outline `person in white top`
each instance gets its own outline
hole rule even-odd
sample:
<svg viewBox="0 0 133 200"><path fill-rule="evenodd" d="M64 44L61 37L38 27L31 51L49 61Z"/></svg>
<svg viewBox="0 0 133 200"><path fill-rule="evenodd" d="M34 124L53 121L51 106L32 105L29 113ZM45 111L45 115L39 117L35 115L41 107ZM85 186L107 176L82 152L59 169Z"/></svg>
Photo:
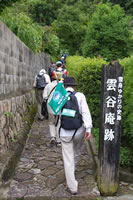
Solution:
<svg viewBox="0 0 133 200"><path fill-rule="evenodd" d="M49 75L47 74L45 69L41 69L38 75L36 75L34 79L33 88L35 89L35 93L38 106L38 108L37 115L39 120L43 120L44 118L44 117L41 113L41 108L43 100L43 91L45 87L45 86L42 85L42 87L38 88L37 81L37 76L39 75L44 77L45 79L45 83L46 85L51 82Z"/></svg>
<svg viewBox="0 0 133 200"><path fill-rule="evenodd" d="M60 146L61 142L60 144L60 139L58 133L59 126L58 119L58 115L55 115L55 114L51 108L48 104L50 102L53 95L55 89L58 82L59 81L62 79L62 73L57 72L57 74L55 71L55 76L53 77L53 81L51 83L47 84L43 92L43 97L44 101L47 101L48 118L49 127L51 140L50 141L51 146L58 145L56 146Z"/></svg>
<svg viewBox="0 0 133 200"><path fill-rule="evenodd" d="M78 190L78 183L75 177L75 166L80 157L80 150L84 140L84 136L86 139L87 140L89 140L91 135L92 121L91 115L87 104L86 99L84 94L77 91L75 95L78 101L79 111L82 117L83 123L81 127L77 130L75 135L73 139L72 140L73 133L74 135L74 130L68 130L61 128L60 129L60 136L62 147L62 152L64 164L65 174L66 178L67 186L69 190L72 194L77 194ZM64 86L68 92L73 92L76 85L75 80L73 77L66 77L64 80Z"/></svg>

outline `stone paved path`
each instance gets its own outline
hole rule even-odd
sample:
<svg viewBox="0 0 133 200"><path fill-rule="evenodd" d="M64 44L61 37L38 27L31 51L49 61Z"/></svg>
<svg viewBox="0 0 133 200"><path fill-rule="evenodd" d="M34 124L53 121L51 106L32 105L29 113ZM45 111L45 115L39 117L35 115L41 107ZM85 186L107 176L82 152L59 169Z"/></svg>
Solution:
<svg viewBox="0 0 133 200"><path fill-rule="evenodd" d="M118 193L113 197L101 197L95 180L96 171L95 170L95 166L91 152L88 144L87 149L85 143L82 149L82 154L81 159L77 167L76 172L76 177L79 183L79 193L75 196L70 194L66 189L66 185L62 157L61 151L61 147L50 147L49 143L50 139L49 135L48 122L46 121L40 122L35 119L30 131L28 140L22 153L13 177L6 183L0 189L0 200L61 200L95 200L133 200L133 184L125 183L120 182L120 187Z"/></svg>
<svg viewBox="0 0 133 200"><path fill-rule="evenodd" d="M50 147L49 143L50 139L49 135L48 122L46 121L40 122L36 120L33 124L31 129L29 138L24 149L19 162L16 169L13 179L11 182L10 187L8 194L8 200L19 200L17 199L31 200L54 199L52 200L59 199L63 200L68 199L95 199L99 196L99 192L96 185L95 178L95 168L93 160L91 154L86 149L85 144L82 150L82 158L77 167L76 176L79 183L79 194L74 196L70 194L70 193L66 191L66 186L62 156L61 151L61 147Z"/></svg>

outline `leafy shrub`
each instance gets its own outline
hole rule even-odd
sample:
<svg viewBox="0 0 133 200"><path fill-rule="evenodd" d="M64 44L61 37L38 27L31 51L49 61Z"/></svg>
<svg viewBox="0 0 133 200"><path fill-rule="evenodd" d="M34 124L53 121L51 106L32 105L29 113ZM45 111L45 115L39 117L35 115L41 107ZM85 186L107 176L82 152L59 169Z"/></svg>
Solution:
<svg viewBox="0 0 133 200"><path fill-rule="evenodd" d="M99 138L99 128L92 128L92 133L95 138L96 145L97 151L98 152Z"/></svg>
<svg viewBox="0 0 133 200"><path fill-rule="evenodd" d="M87 27L88 18L85 17L83 10L81 13L81 10L77 7L72 6L64 5L64 7L60 9L56 20L52 23L53 30L55 31L57 35L60 39L60 44L61 48L66 49L68 50L69 54L74 55L76 52L81 53L81 50L80 45L85 35Z"/></svg>
<svg viewBox="0 0 133 200"><path fill-rule="evenodd" d="M121 64L124 68L124 81L123 98L123 113L122 130L123 130L122 135L122 144L125 145L127 144L131 148L133 149L133 88L133 56L126 58L120 61Z"/></svg>
<svg viewBox="0 0 133 200"><path fill-rule="evenodd" d="M130 167L131 165L132 159L131 154L131 150L129 148L125 147L120 147L120 165L126 167Z"/></svg>
<svg viewBox="0 0 133 200"><path fill-rule="evenodd" d="M17 35L32 51L36 53L36 52L40 52L42 47L42 36L43 32L41 27L38 25L33 23L33 22L26 14L21 12L22 13L13 13L11 12L14 10L6 8L0 17L1 20Z"/></svg>
<svg viewBox="0 0 133 200"><path fill-rule="evenodd" d="M96 58L92 59L88 58L84 58L80 56L74 56L72 57L68 57L66 61L67 61L67 67L69 74L70 75L75 77L76 81L78 86L77 89L85 94L91 113L93 121L93 126L95 127L99 127L100 106L100 101L101 83L101 68L102 64L106 64L106 60L105 62L102 58Z"/></svg>
<svg viewBox="0 0 133 200"><path fill-rule="evenodd" d="M88 24L87 34L86 35L84 43L82 49L83 55L87 57L102 56L108 60L109 61L115 60L117 59L124 58L130 55L131 50L132 52L130 32L131 28L130 23L130 17L126 16L123 9L118 5L112 6L109 4L104 4L100 3L97 7L96 11L93 13L92 18Z"/></svg>
<svg viewBox="0 0 133 200"><path fill-rule="evenodd" d="M49 34L47 38L47 36L45 36L45 40L43 37L44 47L44 49L43 50L49 54L55 56L53 55L58 55L59 51L59 39L56 35L52 34Z"/></svg>
<svg viewBox="0 0 133 200"><path fill-rule="evenodd" d="M5 7L10 5L15 2L19 0L0 0L0 14L2 12Z"/></svg>
<svg viewBox="0 0 133 200"><path fill-rule="evenodd" d="M34 20L36 22L44 26L46 25L50 26L52 22L56 19L58 14L58 10L60 7L61 2L60 1L50 0L37 0L32 4L33 5L29 7L29 11L32 15L32 17Z"/></svg>

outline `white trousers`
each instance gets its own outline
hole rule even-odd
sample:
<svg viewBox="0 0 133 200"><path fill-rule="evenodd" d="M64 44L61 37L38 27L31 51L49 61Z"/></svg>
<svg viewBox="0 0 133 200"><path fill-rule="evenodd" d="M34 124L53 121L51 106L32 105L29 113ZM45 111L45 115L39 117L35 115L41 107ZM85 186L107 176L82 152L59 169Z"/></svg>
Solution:
<svg viewBox="0 0 133 200"><path fill-rule="evenodd" d="M66 180L67 185L69 189L73 192L77 192L78 190L78 182L75 177L75 169L76 165L78 162L80 157L81 151L81 147L83 143L84 139L84 132L83 132L79 135L75 136L73 140L71 142L70 139L72 138L70 137L61 137L62 149L62 153L63 157L64 165ZM64 142L66 141L70 141L70 142Z"/></svg>
<svg viewBox="0 0 133 200"><path fill-rule="evenodd" d="M59 130L58 132L59 129L59 125L60 127L59 122L56 127L56 124L58 116L56 114L56 116L52 114L49 114L48 121L49 123L50 137L55 137L58 143L59 141L60 143L59 133L58 135Z"/></svg>

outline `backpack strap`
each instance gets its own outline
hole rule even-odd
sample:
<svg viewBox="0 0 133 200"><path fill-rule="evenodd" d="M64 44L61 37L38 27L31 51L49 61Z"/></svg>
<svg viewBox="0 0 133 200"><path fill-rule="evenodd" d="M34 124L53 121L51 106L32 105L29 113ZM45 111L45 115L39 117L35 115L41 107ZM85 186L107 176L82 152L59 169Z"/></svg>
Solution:
<svg viewBox="0 0 133 200"><path fill-rule="evenodd" d="M46 104L47 102L49 98L49 97L53 91L56 87L57 85L53 87L48 96L46 100Z"/></svg>
<svg viewBox="0 0 133 200"><path fill-rule="evenodd" d="M47 101L49 97L55 88L56 88L57 84L52 88L52 89L49 94L47 99Z"/></svg>
<svg viewBox="0 0 133 200"><path fill-rule="evenodd" d="M59 120L59 116L58 114L55 125L57 127Z"/></svg>
<svg viewBox="0 0 133 200"><path fill-rule="evenodd" d="M74 95L76 99L75 98L75 102L77 106L77 111L79 114L79 108L77 98L75 95L77 92L78 91L76 91L70 92L70 96L72 93ZM69 92L69 91L68 90L68 92ZM72 98L72 100L73 100L73 99Z"/></svg>

